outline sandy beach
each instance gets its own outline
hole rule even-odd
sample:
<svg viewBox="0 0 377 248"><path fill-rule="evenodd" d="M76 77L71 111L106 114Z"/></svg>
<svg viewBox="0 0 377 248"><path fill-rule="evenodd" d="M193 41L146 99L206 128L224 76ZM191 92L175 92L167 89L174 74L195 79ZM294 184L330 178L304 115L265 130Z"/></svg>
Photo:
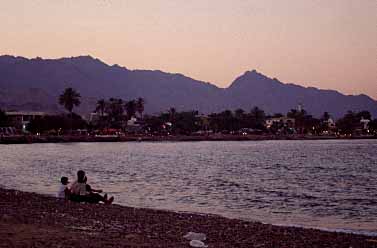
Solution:
<svg viewBox="0 0 377 248"><path fill-rule="evenodd" d="M189 232L196 232L205 233L207 237L206 244L210 247L345 247L377 247L377 238L343 233L327 232L318 230L276 226L265 224L224 218L219 216L172 212L159 210L143 209L121 206L115 204L111 205L74 203L47 196L37 194L5 189L0 189L0 247L190 247L189 242L183 236Z"/></svg>

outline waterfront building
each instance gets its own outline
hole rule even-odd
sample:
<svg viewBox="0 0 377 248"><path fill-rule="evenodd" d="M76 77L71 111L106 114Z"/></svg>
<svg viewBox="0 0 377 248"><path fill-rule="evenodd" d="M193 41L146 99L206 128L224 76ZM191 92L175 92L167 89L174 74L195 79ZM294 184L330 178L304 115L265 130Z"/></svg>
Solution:
<svg viewBox="0 0 377 248"><path fill-rule="evenodd" d="M48 114L44 112L38 112L20 111L8 111L10 112L6 112L7 117L11 126L15 127L16 129L21 130L26 133L26 128L27 126L30 122L31 121L35 119L42 118L43 116L47 116Z"/></svg>
<svg viewBox="0 0 377 248"><path fill-rule="evenodd" d="M329 129L334 129L336 126L335 121L331 118L328 119L323 121L327 126Z"/></svg>
<svg viewBox="0 0 377 248"><path fill-rule="evenodd" d="M369 119L365 119L362 117L360 121L361 126L363 130L367 130L369 125L370 120Z"/></svg>
<svg viewBox="0 0 377 248"><path fill-rule="evenodd" d="M268 129L272 127L274 123L281 124L285 125L283 126L289 128L294 128L295 126L295 119L293 118L289 118L284 116L282 117L274 117L266 119L265 124L266 128Z"/></svg>

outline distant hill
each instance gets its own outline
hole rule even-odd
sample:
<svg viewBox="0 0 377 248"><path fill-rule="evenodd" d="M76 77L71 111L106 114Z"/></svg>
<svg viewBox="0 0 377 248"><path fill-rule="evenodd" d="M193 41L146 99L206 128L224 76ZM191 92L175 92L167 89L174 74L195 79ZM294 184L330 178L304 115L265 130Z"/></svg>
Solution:
<svg viewBox="0 0 377 248"><path fill-rule="evenodd" d="M322 115L325 110L335 117L341 117L349 110L356 111L367 110L371 112L374 117L377 117L377 102L366 95L348 96L333 90L323 90L312 87L305 87L293 84L285 84L276 79L269 78L255 71L248 71L248 72L236 79L226 91L229 108L245 108L251 104L259 106L267 112L272 113L280 112L285 114L289 109L296 108L297 104L302 104L307 111L311 114L318 117Z"/></svg>
<svg viewBox="0 0 377 248"><path fill-rule="evenodd" d="M81 113L90 113L95 107L96 100L102 98L117 97L126 100L141 97L146 98L146 113L156 113L174 107L178 110L198 110L203 113L215 112L230 109L242 108L248 111L254 106L259 106L269 113L286 112L302 103L307 111L316 116L320 116L324 111L328 111L335 117L341 116L348 110L368 110L377 118L377 102L365 95L347 96L335 91L304 87L291 84L285 84L275 79L271 79L255 71L249 71L235 80L230 87L223 89L209 83L192 79L181 74L173 74L160 71L142 70L132 70L116 65L110 66L97 59L87 56L56 59L46 59L38 58L32 59L10 56L0 56L0 107L11 109L49 111L64 111L57 103L57 96L67 87L72 87L79 91L82 96L82 106L77 110Z"/></svg>

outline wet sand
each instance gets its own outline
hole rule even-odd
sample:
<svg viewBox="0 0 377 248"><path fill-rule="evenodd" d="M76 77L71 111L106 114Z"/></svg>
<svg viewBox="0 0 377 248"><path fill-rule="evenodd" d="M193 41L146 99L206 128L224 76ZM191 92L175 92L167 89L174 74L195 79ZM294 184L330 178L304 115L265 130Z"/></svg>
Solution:
<svg viewBox="0 0 377 248"><path fill-rule="evenodd" d="M271 225L224 218L216 215L205 215L136 208L114 205L75 203L37 194L4 189L0 189L0 247L190 247L189 242L182 237L189 231L205 233L207 237L206 244L210 247L272 247L342 247L346 248L353 247L377 247L377 238L351 234L320 231L318 230L275 226Z"/></svg>

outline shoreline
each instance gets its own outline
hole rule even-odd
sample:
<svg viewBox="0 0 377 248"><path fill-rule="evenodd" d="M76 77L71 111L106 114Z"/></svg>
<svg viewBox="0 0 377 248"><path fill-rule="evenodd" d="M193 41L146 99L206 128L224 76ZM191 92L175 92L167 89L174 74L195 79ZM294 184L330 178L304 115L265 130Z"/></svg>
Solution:
<svg viewBox="0 0 377 248"><path fill-rule="evenodd" d="M348 247L377 247L377 239L374 237L356 234L285 226L279 226L235 219L230 219L216 215L179 212L128 207L115 204L108 206L101 204L83 204L66 201L49 196L0 188L0 247L156 247L190 247L189 242L182 237L189 232L198 232L206 234L207 238L204 243L211 247Z"/></svg>
<svg viewBox="0 0 377 248"><path fill-rule="evenodd" d="M70 135L58 136L17 135L9 136L0 136L0 144L21 144L44 143L61 143L84 142L160 142L167 141L174 142L205 141L255 141L278 140L343 140L366 139L377 139L377 136L353 136L349 137L325 136L301 135L234 135L214 134L216 135L200 136L186 136L182 135L172 136L135 136L137 135L129 136L74 136Z"/></svg>

